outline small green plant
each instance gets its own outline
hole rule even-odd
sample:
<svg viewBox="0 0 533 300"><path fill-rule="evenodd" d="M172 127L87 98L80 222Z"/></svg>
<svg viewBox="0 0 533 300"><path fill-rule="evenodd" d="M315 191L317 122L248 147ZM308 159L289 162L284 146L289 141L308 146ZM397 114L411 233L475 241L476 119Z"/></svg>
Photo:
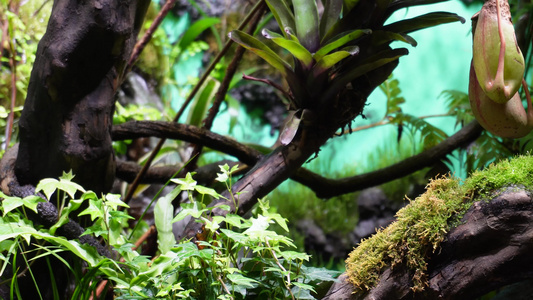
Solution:
<svg viewBox="0 0 533 300"><path fill-rule="evenodd" d="M190 173L184 178L172 180L178 184L172 192L158 199L154 209L155 223L158 234L158 255L152 260L136 251L132 241L126 238L131 232L126 221L132 217L119 208L129 208L117 195L109 194L99 197L93 192L87 191L72 181L73 175L69 172L58 179L45 179L36 187L49 199L56 198L61 211L56 224L49 228L34 224L27 217L26 210L31 210L37 214L37 203L48 201L38 196L30 196L23 199L0 194L3 199L0 206L3 216L0 220L0 276L3 284L9 284L13 296L21 294L17 286L18 277L31 272L33 261L51 256L58 257L59 252L67 252L85 261L85 267L60 259L75 276L75 286L71 299L88 299L95 291L99 281L106 280L112 283L115 299L242 299L250 297L262 297L270 299L316 299L314 288L318 283L333 281L338 272L304 266L310 255L290 250L294 245L290 239L269 229L274 223L288 231L286 220L277 213L270 212L268 201L260 201L253 217L248 220L234 214L210 217L210 209L206 205L210 198L222 197L215 190L198 185ZM68 222L70 215L83 205L84 209L77 216L89 216L93 223L83 235L90 234L101 238L109 248L110 252L120 255L121 261L98 254L94 247L55 235L56 230ZM205 225L206 234L197 237L197 241L186 240L177 242L172 231L172 224L189 216L195 217ZM182 210L174 217L172 201L180 192L187 192L189 203L182 204ZM235 169L224 165L217 179L231 191L231 174ZM14 269L15 263L21 256L27 262L25 270ZM6 277L5 270L13 267L12 275ZM238 195L234 195L230 201L238 201ZM63 297L57 294L56 299Z"/></svg>

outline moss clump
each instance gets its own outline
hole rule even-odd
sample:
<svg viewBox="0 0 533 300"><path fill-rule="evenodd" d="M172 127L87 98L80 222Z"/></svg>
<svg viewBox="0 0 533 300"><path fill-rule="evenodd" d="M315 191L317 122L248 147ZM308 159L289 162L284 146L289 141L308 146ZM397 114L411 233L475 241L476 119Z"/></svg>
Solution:
<svg viewBox="0 0 533 300"><path fill-rule="evenodd" d="M484 198L494 197L494 193L506 186L517 185L523 186L527 189L533 188L533 156L522 156L511 160L507 160L490 166L486 170L474 172L462 185L458 179L444 178L433 180L428 184L426 192L397 213L397 220L386 228L378 231L374 236L365 240L351 253L346 261L346 272L351 283L360 290L370 290L378 281L379 277L385 268L389 266L393 267L403 262L413 273L413 291L422 291L427 284L426 278L427 264L425 259L429 253L437 250L450 228L459 221L474 201Z"/></svg>

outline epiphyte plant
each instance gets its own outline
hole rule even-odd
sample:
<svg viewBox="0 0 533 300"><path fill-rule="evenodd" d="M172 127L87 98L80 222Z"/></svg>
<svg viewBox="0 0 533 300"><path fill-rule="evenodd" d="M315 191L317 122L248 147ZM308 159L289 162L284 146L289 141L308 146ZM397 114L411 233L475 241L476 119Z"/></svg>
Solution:
<svg viewBox="0 0 533 300"><path fill-rule="evenodd" d="M289 60L283 58L274 50L257 38L237 30L230 32L229 37L237 43L258 55L283 75L289 87L289 92L282 91L289 99L288 109L292 112L281 137L282 144L289 144L296 135L297 128L316 125L340 128L345 126L361 113L364 103L359 103L356 99L363 98L388 77L397 64L400 57L409 53L406 48L391 49L390 43L394 41L402 41L414 47L418 44L408 34L414 31L446 23L465 20L456 14L444 12L434 12L384 25L388 18L397 10L413 6L446 1L424 0L411 1L399 0L387 0L365 1L343 0L265 0L279 26L280 32L273 32L263 28L261 36L288 52ZM333 121L333 115L337 115L337 121Z"/></svg>
<svg viewBox="0 0 533 300"><path fill-rule="evenodd" d="M533 110L528 88L523 77L525 65L523 56L518 46L507 0L491 0L484 3L481 11L472 16L473 44L473 57L470 70L469 87L469 97L472 111L475 117L484 128L495 135L506 138L519 138L528 134L533 128ZM528 108L525 112L518 90L521 84L523 85Z"/></svg>

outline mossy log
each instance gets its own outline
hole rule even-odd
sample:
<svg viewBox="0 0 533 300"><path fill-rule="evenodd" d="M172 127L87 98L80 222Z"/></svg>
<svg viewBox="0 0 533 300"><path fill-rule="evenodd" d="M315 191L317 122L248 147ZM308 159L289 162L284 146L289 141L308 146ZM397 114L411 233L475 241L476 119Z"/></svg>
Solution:
<svg viewBox="0 0 533 300"><path fill-rule="evenodd" d="M533 188L533 157L525 156L493 165L484 171L474 173L463 182L455 179L439 179L431 182L426 193L398 212L398 220L369 239L362 242L352 253L347 261L347 271L330 290L325 299L474 299L496 289L531 278L533 274L533 238L533 201L531 192Z"/></svg>

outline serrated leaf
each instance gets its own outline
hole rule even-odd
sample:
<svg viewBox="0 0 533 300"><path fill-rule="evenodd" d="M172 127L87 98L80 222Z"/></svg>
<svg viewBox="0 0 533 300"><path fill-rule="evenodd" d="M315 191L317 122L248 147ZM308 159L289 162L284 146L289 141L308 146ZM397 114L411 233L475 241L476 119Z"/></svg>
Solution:
<svg viewBox="0 0 533 300"><path fill-rule="evenodd" d="M311 65L313 61L313 57L309 51L302 45L298 42L293 40L287 39L282 36L267 29L262 29L262 35L266 38L271 40L279 46L285 49L291 53L295 58L301 61L303 65L307 66Z"/></svg>
<svg viewBox="0 0 533 300"><path fill-rule="evenodd" d="M262 58L275 68L281 72L285 76L290 76L294 74L290 65L279 57L275 52L263 43L255 38L241 31L233 30L228 35L230 39L249 50L253 52Z"/></svg>

